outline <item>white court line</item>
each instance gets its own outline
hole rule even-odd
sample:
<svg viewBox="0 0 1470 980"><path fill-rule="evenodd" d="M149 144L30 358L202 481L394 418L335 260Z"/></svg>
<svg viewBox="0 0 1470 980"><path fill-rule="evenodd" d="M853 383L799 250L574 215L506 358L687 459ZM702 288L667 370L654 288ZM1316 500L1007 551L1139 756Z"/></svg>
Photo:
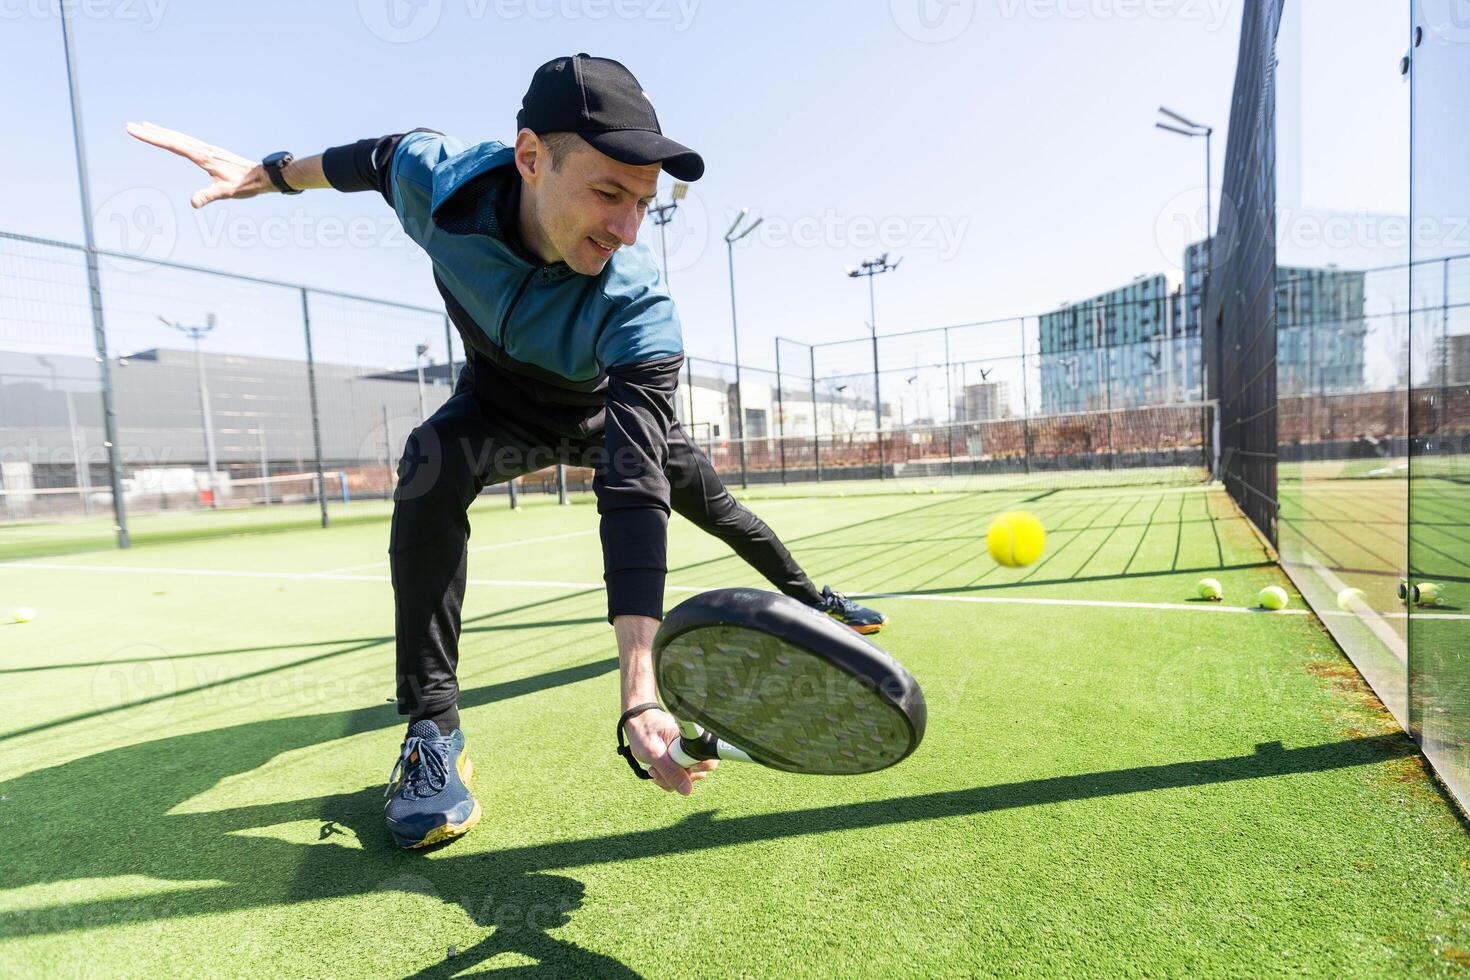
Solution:
<svg viewBox="0 0 1470 980"><path fill-rule="evenodd" d="M527 545L589 536L599 533L596 529L554 535L498 543L469 548L468 553L476 553ZM340 573L380 567L389 560L385 557L374 562L329 569L314 574L321 577Z"/></svg>
<svg viewBox="0 0 1470 980"><path fill-rule="evenodd" d="M1292 608L1271 613L1251 607L1229 606L1210 603L1164 603L1009 596L962 596L874 592L870 593L852 592L849 596L856 598L1004 605L1029 605L1213 613L1295 616L1313 615L1313 610ZM299 581L324 581L390 583L390 576L159 567L2 562L0 568L48 571L76 571L122 574L147 574ZM519 588L598 590L604 588L604 583L536 580L470 578L467 584ZM1470 614L1448 613L1414 613L1417 619L1470 620ZM666 592L697 593L713 590L716 586L689 586L667 585ZM1316 615L1344 617L1357 614L1325 609ZM1408 613L1387 613L1384 618L1403 618Z"/></svg>

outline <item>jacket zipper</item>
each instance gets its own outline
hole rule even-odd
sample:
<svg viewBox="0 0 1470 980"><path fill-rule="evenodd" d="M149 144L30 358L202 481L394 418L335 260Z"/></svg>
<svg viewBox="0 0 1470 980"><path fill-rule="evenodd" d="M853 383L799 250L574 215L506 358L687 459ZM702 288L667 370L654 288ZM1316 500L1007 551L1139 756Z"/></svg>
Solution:
<svg viewBox="0 0 1470 980"><path fill-rule="evenodd" d="M533 268L524 278L514 294L501 319L499 326L499 338L498 342L503 350L506 346L506 328L515 309L536 274L539 270Z"/></svg>

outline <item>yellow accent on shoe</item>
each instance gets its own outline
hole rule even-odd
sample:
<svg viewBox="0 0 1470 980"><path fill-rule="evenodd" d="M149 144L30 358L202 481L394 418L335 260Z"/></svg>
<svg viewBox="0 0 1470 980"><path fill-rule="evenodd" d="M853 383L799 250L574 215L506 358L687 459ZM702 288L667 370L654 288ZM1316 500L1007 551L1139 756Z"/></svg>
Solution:
<svg viewBox="0 0 1470 980"><path fill-rule="evenodd" d="M418 843L410 845L409 849L418 849L441 843L463 835L473 828L479 821L481 817L481 807L477 800L474 807L467 820L457 824L445 824L432 830Z"/></svg>

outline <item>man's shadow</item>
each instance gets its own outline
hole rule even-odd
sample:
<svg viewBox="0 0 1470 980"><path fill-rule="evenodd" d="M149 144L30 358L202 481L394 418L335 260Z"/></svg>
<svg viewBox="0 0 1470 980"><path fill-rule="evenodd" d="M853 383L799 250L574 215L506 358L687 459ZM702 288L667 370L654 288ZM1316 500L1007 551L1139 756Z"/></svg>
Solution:
<svg viewBox="0 0 1470 980"><path fill-rule="evenodd" d="M402 720L387 704L358 710L261 721L119 747L0 782L0 838L7 846L0 887L11 888L132 875L181 884L174 890L20 909L0 918L0 936L32 936L388 892L421 894L461 906L471 921L494 932L476 945L449 958L447 946L423 951L432 961L419 976L448 976L507 951L533 958L541 971L580 976L634 976L618 960L551 935L584 900L582 882L547 872L805 835L903 824L1081 799L1376 764L1416 751L1402 733L1288 749L1269 743L1245 755L1063 776L719 819L711 812L695 813L676 823L592 838L552 841L479 853L461 847L430 859L393 847L382 824L381 783L348 793L199 811L188 803L232 776L254 772L290 752L381 729L385 759L395 747ZM469 708L596 677L616 671L616 661L605 660L466 691L461 703ZM261 834L262 829L305 821L320 828L306 844ZM610 753L609 778L617 778Z"/></svg>
<svg viewBox="0 0 1470 980"><path fill-rule="evenodd" d="M142 896L95 900L10 912L0 920L0 936L26 936L382 892L421 894L460 906L475 925L495 930L486 940L450 956L448 946L434 947L440 960L416 975L449 976L507 951L537 960L536 971L563 975L629 977L638 975L615 959L551 935L583 901L585 888L581 881L477 854L431 859L393 846L382 824L382 784L343 794L199 812L179 808L229 777L250 772L291 751L382 728L387 756L403 722L390 705L356 710L251 723L120 747L0 782L0 836L12 856L0 871L0 889L133 874L171 882L225 882L224 887L190 887ZM605 660L464 692L461 704L469 708L615 672L616 660ZM320 823L316 842L307 846L249 832L302 820Z"/></svg>

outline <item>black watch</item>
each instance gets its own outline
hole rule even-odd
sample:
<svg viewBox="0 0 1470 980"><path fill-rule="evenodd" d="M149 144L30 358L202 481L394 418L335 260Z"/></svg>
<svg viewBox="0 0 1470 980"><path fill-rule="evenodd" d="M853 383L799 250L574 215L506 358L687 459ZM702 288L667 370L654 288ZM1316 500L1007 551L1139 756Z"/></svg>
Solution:
<svg viewBox="0 0 1470 980"><path fill-rule="evenodd" d="M284 179L282 172L285 167L294 161L294 157L290 152L280 151L266 156L261 163L272 182L281 193L291 195L302 193L300 189L292 189Z"/></svg>

